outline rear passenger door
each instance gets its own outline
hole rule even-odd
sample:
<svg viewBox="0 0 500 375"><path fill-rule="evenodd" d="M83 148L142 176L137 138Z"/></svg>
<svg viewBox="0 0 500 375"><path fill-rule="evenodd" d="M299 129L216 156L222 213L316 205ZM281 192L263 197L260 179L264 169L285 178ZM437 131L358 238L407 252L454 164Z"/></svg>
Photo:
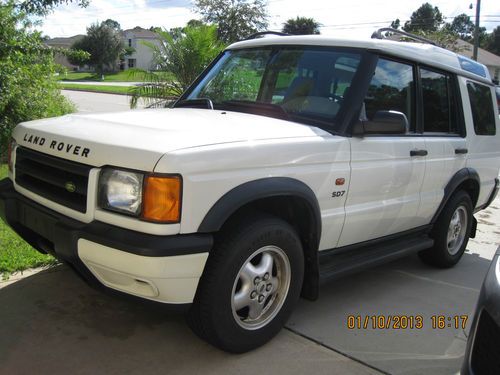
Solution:
<svg viewBox="0 0 500 375"><path fill-rule="evenodd" d="M361 110L360 120L364 122L374 121L376 114L386 111L395 111L403 113L409 122L406 134L367 135L350 138L351 148L351 175L348 194L345 207L346 217L338 246L344 246L382 237L411 229L417 226L415 220L420 204L420 189L423 181L425 165L425 156L411 155L425 147L422 137L416 133L416 89L415 80L416 66L407 62L380 57Z"/></svg>
<svg viewBox="0 0 500 375"><path fill-rule="evenodd" d="M421 202L416 220L421 226L429 223L443 199L445 187L456 172L465 167L468 153L465 137L464 119L457 79L454 74L426 67L419 67L421 108L421 122L419 131L423 132L425 147L427 151L424 181L421 192Z"/></svg>

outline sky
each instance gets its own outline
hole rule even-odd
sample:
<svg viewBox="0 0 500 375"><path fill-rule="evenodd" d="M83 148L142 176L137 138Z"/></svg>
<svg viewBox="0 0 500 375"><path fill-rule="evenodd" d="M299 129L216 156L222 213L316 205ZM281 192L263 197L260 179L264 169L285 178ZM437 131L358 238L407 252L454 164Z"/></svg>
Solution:
<svg viewBox="0 0 500 375"><path fill-rule="evenodd" d="M425 0L319 0L268 0L269 25L268 29L279 31L286 20L297 16L312 17L322 25L320 29L322 34L343 37L368 38L375 29L382 27L388 27L393 19L399 18L402 22L409 20L412 12L420 7ZM43 20L43 24L38 27L46 35L53 37L65 37L86 33L86 27L93 23L103 21L109 18L119 21L123 30L139 26L146 28L153 26L159 26L167 29L183 26L191 19L201 18L193 9L192 0L90 0L90 7L81 8L73 4L60 6ZM428 0L432 5L437 6L449 22L458 14L465 13L475 19L475 0ZM482 0L480 23L490 31L500 25L500 0ZM474 9L468 9L472 1Z"/></svg>

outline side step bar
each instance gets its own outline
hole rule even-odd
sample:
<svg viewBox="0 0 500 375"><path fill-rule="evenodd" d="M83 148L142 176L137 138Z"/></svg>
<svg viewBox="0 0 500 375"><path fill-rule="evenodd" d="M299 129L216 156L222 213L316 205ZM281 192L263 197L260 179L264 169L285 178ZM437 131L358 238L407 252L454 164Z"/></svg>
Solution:
<svg viewBox="0 0 500 375"><path fill-rule="evenodd" d="M344 276L367 268L385 263L415 253L433 246L434 240L425 235L405 237L371 245L373 246L366 245L356 248L351 248L347 251L342 251L342 249L334 249L319 252L320 283L340 278Z"/></svg>

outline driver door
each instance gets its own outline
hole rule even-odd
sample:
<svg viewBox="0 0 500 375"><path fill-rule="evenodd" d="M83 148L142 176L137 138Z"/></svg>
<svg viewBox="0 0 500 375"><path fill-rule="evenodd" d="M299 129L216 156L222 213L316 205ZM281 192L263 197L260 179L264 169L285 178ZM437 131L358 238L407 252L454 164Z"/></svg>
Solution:
<svg viewBox="0 0 500 375"><path fill-rule="evenodd" d="M396 111L405 115L409 127L405 134L374 134L357 137L353 136L350 140L351 150L351 178L345 206L345 223L339 240L338 247L350 245L383 237L417 227L421 224L416 216L420 205L420 193L425 171L425 145L422 137L415 133L416 124L415 117L415 67L407 63L379 57L376 69L365 98L360 120L368 123L385 111Z"/></svg>

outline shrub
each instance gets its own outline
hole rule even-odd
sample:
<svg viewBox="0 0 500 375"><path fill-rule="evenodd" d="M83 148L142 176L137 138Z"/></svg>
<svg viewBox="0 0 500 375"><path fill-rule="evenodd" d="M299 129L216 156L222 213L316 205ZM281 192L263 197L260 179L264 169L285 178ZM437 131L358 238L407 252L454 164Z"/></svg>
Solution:
<svg viewBox="0 0 500 375"><path fill-rule="evenodd" d="M4 158L7 147L7 143L13 129L19 122L48 117L58 116L74 111L74 106L62 96L53 77L56 70L52 52L49 48L44 45L40 33L32 30L30 22L25 13L16 8L12 1L0 6L0 158Z"/></svg>

